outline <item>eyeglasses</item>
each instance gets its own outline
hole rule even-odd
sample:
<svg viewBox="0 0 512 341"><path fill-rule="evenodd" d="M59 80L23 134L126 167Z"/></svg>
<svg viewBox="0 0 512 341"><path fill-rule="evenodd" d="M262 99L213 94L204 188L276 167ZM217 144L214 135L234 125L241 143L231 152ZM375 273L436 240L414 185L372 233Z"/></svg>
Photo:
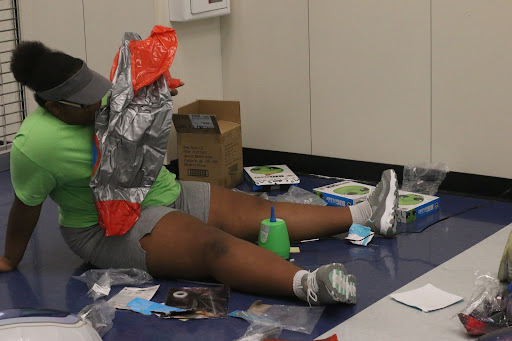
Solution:
<svg viewBox="0 0 512 341"><path fill-rule="evenodd" d="M89 105L75 103L62 100L61 100L57 101L57 102L68 105L75 107L77 107L83 109L87 108Z"/></svg>

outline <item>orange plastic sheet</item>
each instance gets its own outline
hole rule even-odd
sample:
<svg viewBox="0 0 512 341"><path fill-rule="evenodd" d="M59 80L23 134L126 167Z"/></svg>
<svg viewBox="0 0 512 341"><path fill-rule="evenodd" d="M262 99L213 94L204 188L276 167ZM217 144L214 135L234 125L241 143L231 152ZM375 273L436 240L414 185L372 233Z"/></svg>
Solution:
<svg viewBox="0 0 512 341"><path fill-rule="evenodd" d="M167 81L169 88L174 89L180 85L180 80L171 77L169 69L172 64L178 46L176 33L174 29L158 25L156 25L147 39L138 41L132 40L129 44L131 58L130 62L131 66L132 86L135 94L141 88L154 82L163 74ZM110 80L112 81L118 65L119 50L114 59L110 74Z"/></svg>

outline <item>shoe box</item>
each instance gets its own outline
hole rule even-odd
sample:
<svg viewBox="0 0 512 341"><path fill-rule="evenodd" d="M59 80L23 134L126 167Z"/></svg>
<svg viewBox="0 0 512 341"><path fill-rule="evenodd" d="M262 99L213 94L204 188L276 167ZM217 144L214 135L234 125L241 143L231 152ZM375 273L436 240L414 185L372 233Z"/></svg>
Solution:
<svg viewBox="0 0 512 341"><path fill-rule="evenodd" d="M313 189L314 193L327 202L328 205L333 206L348 206L356 204L365 200L369 194L375 187L370 185L360 183L348 180L347 180Z"/></svg>
<svg viewBox="0 0 512 341"><path fill-rule="evenodd" d="M245 182L251 186L251 190L256 191L268 191L276 189L287 189L291 186L298 186L300 179L287 165L264 165L262 166L256 166L244 167L244 176Z"/></svg>
<svg viewBox="0 0 512 341"><path fill-rule="evenodd" d="M399 205L397 210L398 216L398 221L403 223L407 223L415 221L418 218L434 212L439 210L440 202L439 197L416 193L399 190Z"/></svg>

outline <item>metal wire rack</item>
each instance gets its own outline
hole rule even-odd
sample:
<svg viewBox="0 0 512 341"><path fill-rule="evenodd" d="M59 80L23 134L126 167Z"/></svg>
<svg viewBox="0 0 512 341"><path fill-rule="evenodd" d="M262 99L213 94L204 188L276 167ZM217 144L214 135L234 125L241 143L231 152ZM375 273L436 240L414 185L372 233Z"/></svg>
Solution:
<svg viewBox="0 0 512 341"><path fill-rule="evenodd" d="M25 117L25 96L23 88L14 78L9 67L12 52L20 40L18 6L18 0L0 0L0 159L5 159L5 156L9 154L14 137Z"/></svg>

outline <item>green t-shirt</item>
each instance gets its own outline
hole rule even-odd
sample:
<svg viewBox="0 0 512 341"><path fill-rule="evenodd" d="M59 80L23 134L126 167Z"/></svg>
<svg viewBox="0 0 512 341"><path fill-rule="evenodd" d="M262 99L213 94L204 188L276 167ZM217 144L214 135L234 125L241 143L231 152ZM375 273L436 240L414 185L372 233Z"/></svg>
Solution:
<svg viewBox="0 0 512 341"><path fill-rule="evenodd" d="M25 119L14 140L11 152L11 181L16 194L21 201L30 206L34 206L43 202L48 195L59 205L59 223L64 226L71 227L87 227L98 223L98 217L94 202L92 190L89 186L92 169L92 141L94 134L94 125L87 126L69 125L61 121L40 106ZM141 206L168 205L175 201L181 190L179 183L175 179L175 175L162 167L157 179L143 201Z"/></svg>

